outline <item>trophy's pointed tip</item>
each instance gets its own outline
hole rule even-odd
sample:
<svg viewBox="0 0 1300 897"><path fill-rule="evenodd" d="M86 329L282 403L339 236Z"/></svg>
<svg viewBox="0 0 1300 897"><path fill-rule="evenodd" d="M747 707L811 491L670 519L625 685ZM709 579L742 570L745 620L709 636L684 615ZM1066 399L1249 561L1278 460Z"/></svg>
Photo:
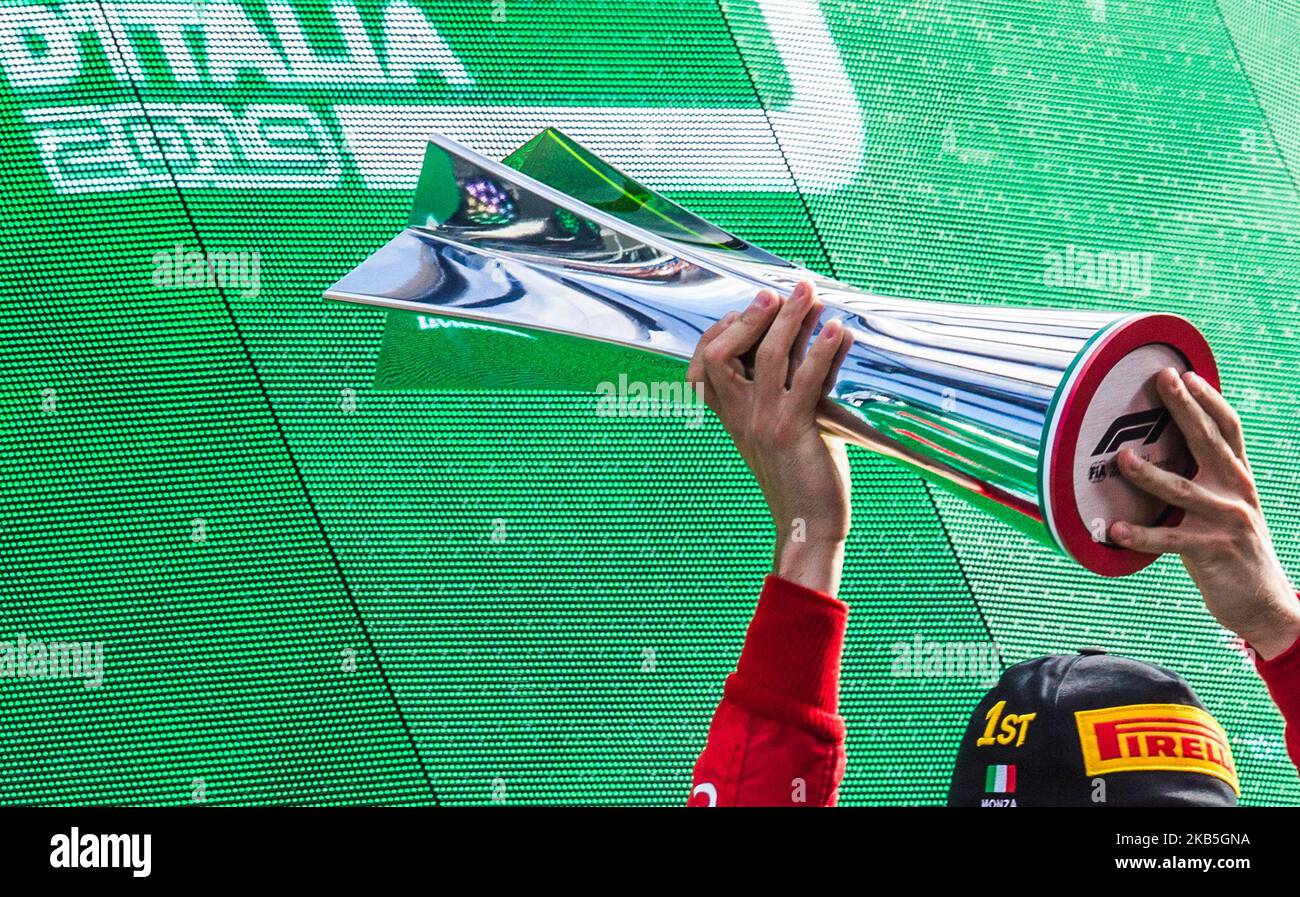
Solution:
<svg viewBox="0 0 1300 897"><path fill-rule="evenodd" d="M537 133L524 144L521 150L531 148L545 141L550 141L569 146L582 146L577 141L556 126L547 126Z"/></svg>
<svg viewBox="0 0 1300 897"><path fill-rule="evenodd" d="M550 140L565 146L571 150L576 148L582 152L592 156L596 155L587 146L559 127L551 125L545 128L527 142L530 146L543 140Z"/></svg>

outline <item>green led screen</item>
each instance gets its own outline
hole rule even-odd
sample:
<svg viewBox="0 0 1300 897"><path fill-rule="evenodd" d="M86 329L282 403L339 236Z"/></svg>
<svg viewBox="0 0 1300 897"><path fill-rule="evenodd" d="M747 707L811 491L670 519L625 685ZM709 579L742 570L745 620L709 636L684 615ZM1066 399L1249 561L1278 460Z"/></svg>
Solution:
<svg viewBox="0 0 1300 897"><path fill-rule="evenodd" d="M398 231L407 218L426 133L436 129L500 159L543 127L557 126L636 178L734 233L825 273L876 291L931 300L1171 311L1190 317L1215 345L1228 397L1242 413L1266 511L1284 564L1300 576L1297 341L1300 324L1300 14L1292 2L997 2L758 0L192 0L3 0L0 4L0 115L4 208L0 232L0 465L0 641L100 643L103 677L0 678L0 802L172 804L681 803L772 552L767 510L717 421L599 416L597 391L560 388L559 359L442 321L323 301L321 291ZM1247 804L1296 804L1300 785L1282 744L1280 719L1239 646L1209 618L1176 558L1120 581L1091 575L892 464L854 449L855 524L842 595L852 606L842 697L850 738L842 804L941 803L964 720L999 668L1042 653L1098 645L1183 672L1230 734ZM1117 290L1051 277L1052 259L1079 251L1139 253L1151 275ZM937 677L900 675L903 651L955 643L996 647L996 664ZM215 284L181 277L186 252L220 253L240 276ZM583 364L616 381L625 356L575 344Z"/></svg>

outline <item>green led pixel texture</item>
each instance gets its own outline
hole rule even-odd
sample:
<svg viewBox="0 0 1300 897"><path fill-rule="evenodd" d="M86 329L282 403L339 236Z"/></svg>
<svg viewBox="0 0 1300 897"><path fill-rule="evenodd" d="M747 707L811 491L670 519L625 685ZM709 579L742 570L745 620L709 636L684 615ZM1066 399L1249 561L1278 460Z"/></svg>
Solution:
<svg viewBox="0 0 1300 897"><path fill-rule="evenodd" d="M420 331L414 316L322 301L321 291L399 230L409 211L421 131L430 121L499 158L544 124L555 124L677 202L768 249L869 289L933 300L1173 311L1194 319L1216 348L1228 397L1240 409L1278 551L1300 576L1297 378L1300 34L1295 4L1280 2L818 2L814 0L495 0L249 0L33 2L0 2L0 116L4 213L0 229L0 466L0 637L104 642L103 685L65 679L0 679L0 802L14 804L681 803L771 555L769 523L759 493L715 420L600 418L592 393L548 389L545 370L517 389L490 389L499 360L450 364L450 329ZM995 642L1002 664L1094 644L1182 671L1231 735L1247 804L1296 804L1300 783L1284 752L1280 718L1230 635L1210 621L1176 559L1118 581L1093 576L889 463L854 449L855 524L842 595L852 604L842 698L850 733L842 804L941 803L963 722L989 683L974 675L922 678L896 675L902 644ZM1149 296L1048 285L1046 255L1069 247L1152 253ZM158 286L156 254L183 249L260 254L260 288ZM749 160L742 171L700 171L703 149L723 145Z"/></svg>

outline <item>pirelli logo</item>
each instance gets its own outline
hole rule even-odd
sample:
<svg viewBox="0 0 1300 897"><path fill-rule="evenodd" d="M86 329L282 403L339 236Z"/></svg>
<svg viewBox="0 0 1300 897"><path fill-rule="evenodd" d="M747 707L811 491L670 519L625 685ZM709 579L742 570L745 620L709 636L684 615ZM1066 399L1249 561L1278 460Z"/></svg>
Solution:
<svg viewBox="0 0 1300 897"><path fill-rule="evenodd" d="M1174 771L1203 773L1224 780L1240 795L1238 778L1226 733L1211 715L1197 707L1175 704L1139 704L1075 712L1086 771L1089 776L1130 771Z"/></svg>

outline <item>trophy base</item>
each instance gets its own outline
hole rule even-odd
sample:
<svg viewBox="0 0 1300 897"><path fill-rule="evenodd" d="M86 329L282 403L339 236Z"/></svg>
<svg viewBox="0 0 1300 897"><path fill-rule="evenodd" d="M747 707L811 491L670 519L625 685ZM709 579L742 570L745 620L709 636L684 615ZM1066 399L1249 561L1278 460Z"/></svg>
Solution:
<svg viewBox="0 0 1300 897"><path fill-rule="evenodd" d="M1155 374L1168 366L1182 372L1193 370L1218 389L1219 377L1213 354L1201 333L1188 320L1168 314L1140 314L1121 319L1095 335L1066 373L1049 410L1042 457L1040 490L1045 525L1059 546L1089 570L1110 577L1133 573L1152 563L1157 556L1125 549L1109 542L1109 525L1121 520L1147 526L1177 525L1183 513L1129 484L1118 471L1115 458L1125 446L1164 469L1191 476L1196 467L1182 435L1161 402L1155 386Z"/></svg>

